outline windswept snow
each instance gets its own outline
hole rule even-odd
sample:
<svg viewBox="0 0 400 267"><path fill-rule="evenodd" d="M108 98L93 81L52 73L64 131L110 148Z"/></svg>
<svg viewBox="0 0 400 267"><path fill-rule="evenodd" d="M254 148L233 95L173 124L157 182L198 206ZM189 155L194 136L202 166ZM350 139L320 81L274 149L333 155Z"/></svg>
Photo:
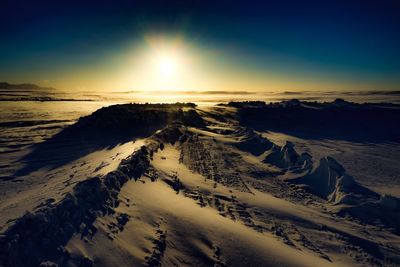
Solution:
<svg viewBox="0 0 400 267"><path fill-rule="evenodd" d="M2 229L0 240L0 265L9 266L254 266L374 266L400 265L400 201L397 197L378 193L365 186L334 156L314 154L312 150L297 152L297 141L287 139L280 142L243 124L235 115L241 107L198 108L184 105L140 106L111 107L79 122L97 129L126 127L136 133L131 127L133 121L156 120L159 127L151 135L121 143L108 149L99 149L54 168L42 167L27 175L18 177L19 181L3 181L2 186L13 185L3 192L0 206ZM105 124L99 119L112 118L115 112L123 116ZM302 102L285 103L286 108L305 106Z"/></svg>

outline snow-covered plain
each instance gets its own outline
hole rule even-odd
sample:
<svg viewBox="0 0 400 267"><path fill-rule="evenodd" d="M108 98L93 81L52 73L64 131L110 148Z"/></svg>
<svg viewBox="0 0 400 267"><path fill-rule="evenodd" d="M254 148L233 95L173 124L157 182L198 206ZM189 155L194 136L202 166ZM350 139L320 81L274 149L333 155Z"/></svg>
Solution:
<svg viewBox="0 0 400 267"><path fill-rule="evenodd" d="M16 161L2 174L0 200L1 227L0 246L0 265L9 266L194 266L392 266L400 265L400 206L397 162L399 158L398 144L394 141L374 143L326 139L310 139L273 131L257 131L244 125L239 115L241 109L232 105L214 106L139 106L123 105L96 113L72 127L74 135L92 133L112 129L148 128L141 119L148 119L147 124L160 125L160 129L151 133L132 134L129 140L125 138L108 146L97 146L88 150L79 142L77 147L60 149L57 157L45 144L55 138L50 133L43 144L39 143L20 155L11 153ZM44 157L39 159L28 157L36 151L44 151ZM112 122L105 122L101 119L116 117ZM71 156L62 152L69 151L76 156ZM66 132L70 127L57 129ZM108 140L106 136L99 135L101 139Z"/></svg>

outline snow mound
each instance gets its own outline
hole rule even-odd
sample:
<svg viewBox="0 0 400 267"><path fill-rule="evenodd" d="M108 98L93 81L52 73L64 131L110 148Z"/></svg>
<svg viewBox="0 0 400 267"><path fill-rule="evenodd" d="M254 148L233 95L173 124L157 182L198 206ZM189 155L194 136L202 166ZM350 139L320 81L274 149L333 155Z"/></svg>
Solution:
<svg viewBox="0 0 400 267"><path fill-rule="evenodd" d="M267 151L263 162L280 168L286 173L283 177L287 182L299 185L307 191L324 199L333 204L356 205L368 199L377 200L380 195L357 183L335 159L329 156L321 158L317 164L313 164L312 156L306 152L299 155L296 151L292 142L287 141L285 145L281 147L274 144L271 149Z"/></svg>
<svg viewBox="0 0 400 267"><path fill-rule="evenodd" d="M266 138L265 138L258 134L253 130L249 128L244 128L237 131L233 134L239 139L239 142L234 145L238 148L238 149L252 153L254 155L258 156L265 152L267 150L271 149L274 145L271 141Z"/></svg>
<svg viewBox="0 0 400 267"><path fill-rule="evenodd" d="M299 170L306 170L312 168L312 156L308 153L305 152L300 155L297 160L297 165L299 166Z"/></svg>
<svg viewBox="0 0 400 267"><path fill-rule="evenodd" d="M312 158L310 154L304 153L300 155L295 151L294 146L292 142L287 141L283 147L278 146L274 144L273 145L270 150L266 152L265 158L262 162L276 166L283 169L290 169L293 171L297 171L300 169L304 170L310 167L312 163Z"/></svg>
<svg viewBox="0 0 400 267"><path fill-rule="evenodd" d="M274 146L263 161L287 170L284 176L285 181L297 185L310 193L318 196L333 204L334 212L341 216L349 215L359 220L364 223L375 225L384 225L391 228L398 233L400 232L400 200L396 197L385 195L381 196L377 193L363 186L354 180L352 176L347 173L343 166L338 163L334 158L328 156L321 158L318 164L313 165L310 154L304 153L299 156L294 149L294 145L289 142L283 147Z"/></svg>
<svg viewBox="0 0 400 267"><path fill-rule="evenodd" d="M374 199L378 198L378 194L375 193L356 182L353 177L346 173L345 169L333 158L328 156L320 159L319 163L304 174L288 181L292 183L301 185L308 191L335 204L355 205L366 199L370 198Z"/></svg>

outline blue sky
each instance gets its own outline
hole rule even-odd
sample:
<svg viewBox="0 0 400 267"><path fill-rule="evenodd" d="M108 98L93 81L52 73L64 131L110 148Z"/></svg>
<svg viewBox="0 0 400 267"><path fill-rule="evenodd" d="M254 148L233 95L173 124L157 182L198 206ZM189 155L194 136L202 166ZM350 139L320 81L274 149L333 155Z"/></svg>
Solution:
<svg viewBox="0 0 400 267"><path fill-rule="evenodd" d="M223 69L224 75L219 79L227 79L231 76L243 73L243 82L252 78L258 81L273 79L274 83L285 84L285 80L291 80L284 89L291 89L296 82L304 83L303 88L307 88L307 84L329 84L335 86L347 85L346 89L357 88L395 89L400 83L400 5L398 1L349 1L144 1L59 1L3 1L0 5L2 12L0 19L0 80L15 82L33 82L52 81L54 86L63 86L67 80L75 79L77 84L92 81L97 72L99 77L121 64L121 55L143 40L144 36L150 32L168 36L182 35L188 44L198 50L211 51L213 56L220 59L209 59L208 68ZM85 73L89 73L92 79L85 79Z"/></svg>

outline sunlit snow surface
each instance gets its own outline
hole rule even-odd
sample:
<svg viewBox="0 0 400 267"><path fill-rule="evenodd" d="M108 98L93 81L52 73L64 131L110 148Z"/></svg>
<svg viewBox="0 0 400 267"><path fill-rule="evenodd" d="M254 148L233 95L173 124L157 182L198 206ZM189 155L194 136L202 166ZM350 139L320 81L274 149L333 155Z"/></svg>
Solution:
<svg viewBox="0 0 400 267"><path fill-rule="evenodd" d="M337 98L343 98L349 101L360 102L383 102L400 103L400 95L399 91L324 92L313 91L299 92L262 92L244 91L240 92L220 91L215 92L205 91L190 92L156 91L147 92L143 91L87 92L77 92L69 93L56 90L10 90L0 89L0 177L7 178L15 169L20 167L19 159L28 152L30 145L44 141L58 132L66 126L74 123L79 117L87 115L102 107L120 103L137 102L135 103L193 102L205 106L232 101L259 100L275 102L294 98L307 101L331 101ZM300 149L304 145L304 151L312 150L316 154L329 154L336 155L345 166L353 171L355 177L366 179L368 184L382 192L386 189L379 186L385 186L388 182L396 186L400 184L399 171L392 162L400 158L398 146L391 144L360 144L348 142L322 141L303 140L294 138L293 140ZM390 189L391 193L397 195L396 189ZM279 138L270 134L268 137Z"/></svg>
<svg viewBox="0 0 400 267"><path fill-rule="evenodd" d="M399 189L396 162L399 156L398 144L382 141L375 143L324 139L312 136L302 138L276 132L256 130L246 125L239 115L241 110L232 105L219 106L203 103L196 107L192 105L119 105L100 110L74 124L76 119L112 102L86 101L48 101L38 102L16 101L3 103L10 105L2 112L15 120L3 121L1 129L10 139L3 142L0 194L1 228L3 249L0 259L9 263L4 266L21 266L10 261L25 262L24 266L34 266L33 262L49 264L48 260L60 263L65 260L78 267L84 262L100 266L157 266L161 265L232 266L347 266L358 264L365 266L399 262L397 198L381 195L387 193L398 196ZM310 166L303 152L309 152L313 161ZM28 245L33 243L38 244L33 253ZM296 100L278 104L286 107ZM324 105L347 104L341 101ZM260 118L264 118L267 113L260 112ZM106 131L114 126L116 131ZM352 176L361 184L354 183ZM124 132L123 139L117 135ZM41 244L42 240L52 245Z"/></svg>

